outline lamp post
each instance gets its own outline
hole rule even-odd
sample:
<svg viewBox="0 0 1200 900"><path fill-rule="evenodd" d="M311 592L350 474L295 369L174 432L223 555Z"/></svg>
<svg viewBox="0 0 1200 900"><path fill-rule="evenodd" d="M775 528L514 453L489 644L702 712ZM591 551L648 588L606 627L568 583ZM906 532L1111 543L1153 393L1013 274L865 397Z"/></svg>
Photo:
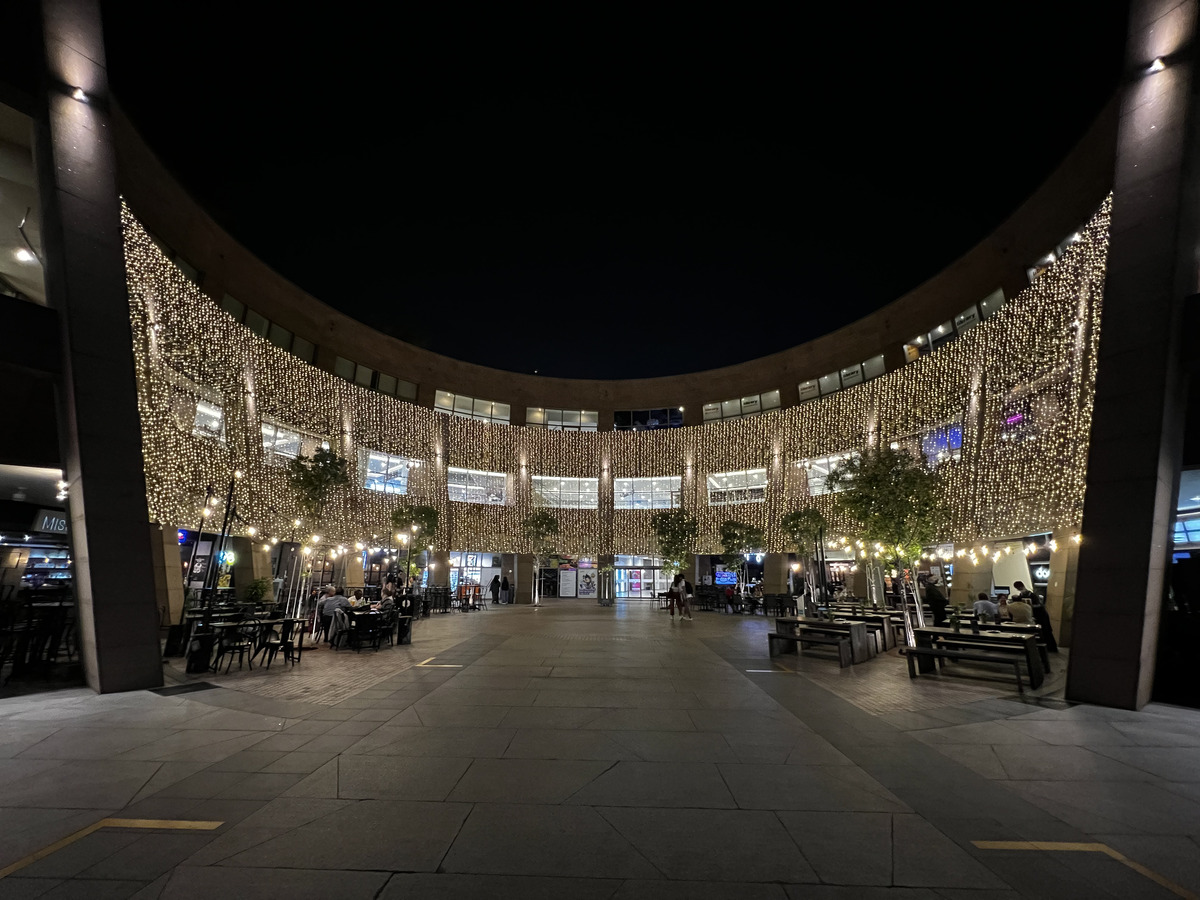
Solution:
<svg viewBox="0 0 1200 900"><path fill-rule="evenodd" d="M202 537L205 522L211 514L211 504L215 495L215 488L210 484L207 488L205 501L189 558L187 569L184 576L184 585L185 591L189 588L199 544ZM180 626L186 622L186 602L181 612Z"/></svg>
<svg viewBox="0 0 1200 900"><path fill-rule="evenodd" d="M244 476L241 470L235 470L229 483L226 495L222 527L216 549L205 576L205 582L203 590L205 607L211 607L213 591L216 587L216 572L220 564L224 550L231 518L234 513L234 499L236 483Z"/></svg>

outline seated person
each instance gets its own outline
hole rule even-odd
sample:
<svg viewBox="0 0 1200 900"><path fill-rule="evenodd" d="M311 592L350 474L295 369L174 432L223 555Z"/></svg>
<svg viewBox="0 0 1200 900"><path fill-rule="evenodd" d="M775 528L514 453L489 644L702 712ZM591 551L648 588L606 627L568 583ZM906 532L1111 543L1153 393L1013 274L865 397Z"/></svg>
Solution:
<svg viewBox="0 0 1200 900"><path fill-rule="evenodd" d="M360 607L364 605L363 593L363 589L354 589L351 601L352 606L356 608Z"/></svg>
<svg viewBox="0 0 1200 900"><path fill-rule="evenodd" d="M979 617L981 621L992 622L999 622L999 606L996 602L992 601L987 593L980 592L973 606L974 613Z"/></svg>
<svg viewBox="0 0 1200 900"><path fill-rule="evenodd" d="M1014 595L1009 597L1006 607L1006 616L1015 623L1020 624L1032 624L1034 620L1032 606L1019 595Z"/></svg>

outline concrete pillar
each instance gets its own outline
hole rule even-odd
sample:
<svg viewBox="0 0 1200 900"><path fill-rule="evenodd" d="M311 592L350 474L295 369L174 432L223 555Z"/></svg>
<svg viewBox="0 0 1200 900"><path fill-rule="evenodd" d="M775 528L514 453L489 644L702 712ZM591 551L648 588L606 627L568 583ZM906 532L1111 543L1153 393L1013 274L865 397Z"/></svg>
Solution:
<svg viewBox="0 0 1200 900"><path fill-rule="evenodd" d="M763 572L763 593L768 594L780 594L787 593L788 588L789 562L787 554L773 553L764 554Z"/></svg>
<svg viewBox="0 0 1200 900"><path fill-rule="evenodd" d="M1057 643L1064 646L1070 646L1075 604L1075 589L1078 571L1079 545L1073 540L1074 530L1059 530L1052 535L1058 549L1052 551L1049 566L1051 575L1046 594L1046 607Z"/></svg>
<svg viewBox="0 0 1200 900"><path fill-rule="evenodd" d="M362 554L358 552L347 552L344 557L344 576L346 588L351 591L358 588L363 588L365 584L363 560Z"/></svg>
<svg viewBox="0 0 1200 900"><path fill-rule="evenodd" d="M516 602L522 604L531 604L533 585L536 565L533 554L518 554L516 569Z"/></svg>
<svg viewBox="0 0 1200 900"><path fill-rule="evenodd" d="M231 536L227 539L226 550L232 553L234 558L232 566L232 585L238 598L243 599L247 588L256 577L253 543L249 538L242 536Z"/></svg>
<svg viewBox="0 0 1200 900"><path fill-rule="evenodd" d="M449 586L450 557L449 550L436 549L428 555L433 567L428 580L429 585Z"/></svg>
<svg viewBox="0 0 1200 900"><path fill-rule="evenodd" d="M35 158L42 215L46 297L60 317L63 370L56 397L70 517L81 656L88 685L100 692L153 688L163 684L153 544L149 529L131 330L110 114L106 64L98 0L43 0L41 6L46 75L35 118Z"/></svg>
<svg viewBox="0 0 1200 900"><path fill-rule="evenodd" d="M951 606L960 606L971 609L978 593L991 593L993 577L993 565L990 557L980 555L977 564L973 564L969 556L954 557L953 562L954 567L952 585L948 594L948 599Z"/></svg>
<svg viewBox="0 0 1200 900"><path fill-rule="evenodd" d="M1200 291L1196 260L1200 239L1200 141L1196 138L1200 100L1193 93L1197 49L1196 0L1157 2L1134 0L1131 7L1126 58L1128 75L1121 89L1111 224L1102 325L1096 362L1096 389L1092 420L1067 689L1067 699L1137 710L1150 700L1181 461L1186 403L1186 376L1182 363L1185 346L1194 337L1182 328L1185 300ZM1153 71L1149 67L1156 58L1164 62Z"/></svg>
<svg viewBox="0 0 1200 900"><path fill-rule="evenodd" d="M160 621L168 625L180 623L184 603L183 564L179 546L178 531L175 527L149 523L156 599Z"/></svg>

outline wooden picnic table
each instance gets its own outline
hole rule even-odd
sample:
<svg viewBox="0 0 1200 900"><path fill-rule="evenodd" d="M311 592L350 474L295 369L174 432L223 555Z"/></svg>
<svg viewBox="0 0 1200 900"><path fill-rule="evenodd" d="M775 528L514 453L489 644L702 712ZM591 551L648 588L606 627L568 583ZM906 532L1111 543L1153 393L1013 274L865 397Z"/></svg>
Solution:
<svg viewBox="0 0 1200 900"><path fill-rule="evenodd" d="M1044 681L1044 672L1036 634L997 628L988 629L956 631L949 627L927 627L913 629L918 647L932 648L936 645L990 649L1010 653L1023 653L1027 666L1028 675L1031 686L1036 690ZM916 660L919 671L926 674L935 671L936 661L929 656L921 656Z"/></svg>
<svg viewBox="0 0 1200 900"><path fill-rule="evenodd" d="M875 656L874 643L868 633L867 625L864 621L831 620L803 617L776 617L776 627L779 632L796 634L802 626L812 631L833 634L846 634L850 637L851 655L854 663L865 662Z"/></svg>

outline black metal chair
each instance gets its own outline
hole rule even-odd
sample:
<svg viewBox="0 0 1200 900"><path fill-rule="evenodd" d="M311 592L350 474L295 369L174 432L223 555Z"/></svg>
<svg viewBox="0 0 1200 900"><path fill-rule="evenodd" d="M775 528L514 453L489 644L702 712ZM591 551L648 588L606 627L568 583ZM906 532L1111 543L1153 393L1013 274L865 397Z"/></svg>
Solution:
<svg viewBox="0 0 1200 900"><path fill-rule="evenodd" d="M213 671L219 672L221 663L228 655L229 659L226 668L226 675L231 669L234 655L237 656L240 671L244 662L253 670L253 657L259 632L258 622L244 621L236 627L222 628L219 636L218 651Z"/></svg>

